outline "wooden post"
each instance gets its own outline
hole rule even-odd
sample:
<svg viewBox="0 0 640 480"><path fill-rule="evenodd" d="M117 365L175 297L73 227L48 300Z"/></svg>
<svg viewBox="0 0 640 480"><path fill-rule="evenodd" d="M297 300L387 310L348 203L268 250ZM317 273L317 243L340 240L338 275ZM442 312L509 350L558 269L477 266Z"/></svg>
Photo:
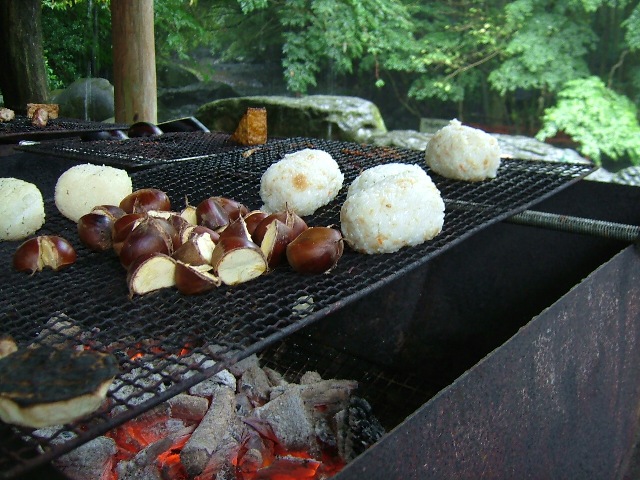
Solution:
<svg viewBox="0 0 640 480"><path fill-rule="evenodd" d="M120 123L126 123L130 124L138 121L157 122L157 95L154 32L154 13L153 0L111 0L112 34L114 73L114 92L115 122Z"/></svg>

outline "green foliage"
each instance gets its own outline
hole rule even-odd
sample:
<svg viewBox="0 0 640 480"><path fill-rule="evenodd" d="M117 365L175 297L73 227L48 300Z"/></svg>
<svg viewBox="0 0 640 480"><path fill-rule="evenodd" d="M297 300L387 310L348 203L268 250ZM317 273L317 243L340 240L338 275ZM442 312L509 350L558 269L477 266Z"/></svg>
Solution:
<svg viewBox="0 0 640 480"><path fill-rule="evenodd" d="M620 95L608 88L600 78L592 76L587 78L568 81L558 95L558 101L555 106L547 109L544 114L544 126L537 136L540 141L552 137L562 130L580 144L579 151L599 165L604 155L614 160L626 157L635 165L640 164L640 127L637 116L637 108L627 97Z"/></svg>
<svg viewBox="0 0 640 480"><path fill-rule="evenodd" d="M79 1L43 0L42 16L43 38L43 46L49 77L49 87L52 89L65 87L80 77L92 76L106 76L111 70L112 61L111 52L111 27L109 3L105 0L92 2Z"/></svg>
<svg viewBox="0 0 640 480"><path fill-rule="evenodd" d="M622 22L622 26L624 27L625 31L625 39L630 49L635 50L640 50L640 3L634 9L628 18Z"/></svg>
<svg viewBox="0 0 640 480"><path fill-rule="evenodd" d="M541 0L517 0L505 6L506 20L505 28L514 31L503 52L503 62L487 77L493 86L503 95L518 89L530 90L534 89L549 92L557 92L568 80L588 76L589 70L586 55L594 48L597 38L590 26L587 17L563 8L553 8L553 2ZM590 8L594 8L596 2L591 2Z"/></svg>
<svg viewBox="0 0 640 480"><path fill-rule="evenodd" d="M502 21L501 9L492 6L487 2L475 0L466 0L459 3L445 2L435 2L411 5L410 11L415 23L415 42L408 42L404 49L406 53L404 58L390 64L391 68L414 76L408 93L410 97L420 100L434 98L444 101L458 102L463 100L468 92L476 89L493 64L503 38L499 26Z"/></svg>

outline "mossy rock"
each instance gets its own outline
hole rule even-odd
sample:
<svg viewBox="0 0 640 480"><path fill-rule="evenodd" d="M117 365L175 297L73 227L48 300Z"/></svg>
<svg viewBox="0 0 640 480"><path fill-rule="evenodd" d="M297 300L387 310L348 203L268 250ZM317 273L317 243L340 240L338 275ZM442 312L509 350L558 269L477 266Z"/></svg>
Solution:
<svg viewBox="0 0 640 480"><path fill-rule="evenodd" d="M372 102L356 97L320 95L311 95L297 98L282 96L255 96L219 99L201 106L196 113L197 118L212 131L233 132L237 126L240 119L249 107L263 107L267 109L268 137L306 137L358 142L366 142L372 135L386 132L387 130L379 110Z"/></svg>

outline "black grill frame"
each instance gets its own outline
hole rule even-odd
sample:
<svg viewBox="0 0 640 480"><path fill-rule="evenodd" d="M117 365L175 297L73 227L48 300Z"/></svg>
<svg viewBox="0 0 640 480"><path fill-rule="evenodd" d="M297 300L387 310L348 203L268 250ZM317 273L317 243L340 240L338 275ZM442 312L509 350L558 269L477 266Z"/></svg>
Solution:
<svg viewBox="0 0 640 480"><path fill-rule="evenodd" d="M86 121L61 117L53 119L49 119L46 126L42 127L37 127L32 124L30 119L25 115L16 115L14 120L7 122L0 122L0 143L14 143L25 140L48 140L79 136L84 133L99 131L122 130L126 131L129 125L123 124L104 123L86 120Z"/></svg>
<svg viewBox="0 0 640 480"><path fill-rule="evenodd" d="M121 140L104 140L87 142L76 139L46 144L24 145L16 148L27 152L48 155L53 155L74 160L93 163L98 163L131 170L146 168L153 166L179 161L187 161L207 158L214 154L220 154L232 151L249 150L254 147L243 146L231 140L231 135L223 132L206 132L170 132L155 136L143 137L137 137Z"/></svg>
<svg viewBox="0 0 640 480"><path fill-rule="evenodd" d="M394 254L364 255L347 250L337 267L328 275L302 276L284 266L253 281L234 287L223 287L202 296L186 297L171 289L129 299L123 269L112 253L91 253L78 242L74 224L60 216L51 200L46 203L47 221L40 233L65 235L78 249L78 263L60 272L45 271L32 275L11 271L11 258L19 242L0 243L0 267L5 279L0 286L1 309L5 333L12 335L23 347L47 340L39 335L47 319L61 312L85 327L86 335L68 340L89 348L112 351L115 343L137 350L165 364L174 364L180 372L197 373L186 380L163 374L160 368L121 356L121 378L138 366L146 377L159 372L164 387L139 385L136 378L122 380L135 389L131 397L116 399L110 391L110 410L119 405L124 411L112 417L105 409L59 430L52 439L60 438L64 432L73 432L77 437L60 443L35 438L29 430L0 424L0 478L11 478L57 457L123 423L246 356L257 353L398 278L480 230L524 210L593 172L592 165L503 160L496 179L483 182L453 181L432 173L424 164L422 151L304 138L292 138L249 149L237 149L195 160L169 163L132 173L134 188L155 187L167 191L177 210L185 206L187 199L192 205L211 195L224 195L243 202L252 208L260 207L259 179L268 166L286 154L306 147L326 150L336 159L345 175L345 185L336 199L307 219L310 225L337 225L348 185L362 170L378 164L394 162L415 163L424 167L438 186L447 206L444 229L438 237L417 247L406 248ZM219 361L214 367L167 355L175 354L188 344L193 351ZM313 310L297 310L310 297L314 298ZM211 343L223 347L214 355L206 347ZM17 447L20 439L28 441L25 447ZM139 397L152 397L138 404Z"/></svg>

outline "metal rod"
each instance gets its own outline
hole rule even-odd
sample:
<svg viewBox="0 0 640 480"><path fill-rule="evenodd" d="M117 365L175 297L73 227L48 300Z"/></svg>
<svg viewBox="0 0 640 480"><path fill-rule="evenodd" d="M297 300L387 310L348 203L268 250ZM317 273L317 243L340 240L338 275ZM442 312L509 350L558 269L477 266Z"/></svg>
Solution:
<svg viewBox="0 0 640 480"><path fill-rule="evenodd" d="M509 218L505 221L512 223L548 228L570 233L575 233L584 234L628 242L636 242L640 237L640 226L630 225L579 217L570 216L530 210L526 210Z"/></svg>

